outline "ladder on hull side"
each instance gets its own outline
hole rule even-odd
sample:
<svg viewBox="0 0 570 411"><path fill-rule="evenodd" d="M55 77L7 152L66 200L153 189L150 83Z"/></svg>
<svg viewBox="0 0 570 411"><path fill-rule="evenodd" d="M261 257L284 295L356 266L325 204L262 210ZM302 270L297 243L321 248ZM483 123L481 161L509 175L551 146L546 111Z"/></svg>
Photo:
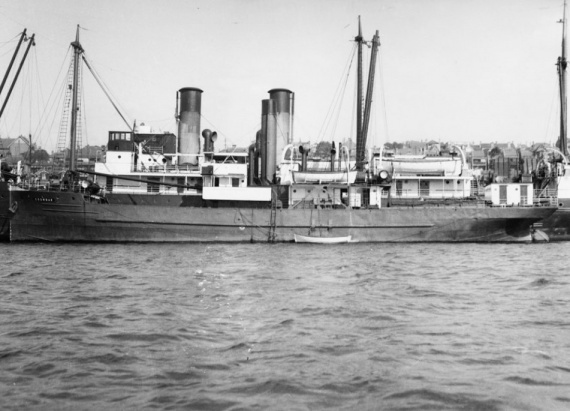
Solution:
<svg viewBox="0 0 570 411"><path fill-rule="evenodd" d="M268 242L271 243L275 242L276 234L276 226L277 206L278 200L276 191L272 189L272 196L271 205L270 218L268 234Z"/></svg>

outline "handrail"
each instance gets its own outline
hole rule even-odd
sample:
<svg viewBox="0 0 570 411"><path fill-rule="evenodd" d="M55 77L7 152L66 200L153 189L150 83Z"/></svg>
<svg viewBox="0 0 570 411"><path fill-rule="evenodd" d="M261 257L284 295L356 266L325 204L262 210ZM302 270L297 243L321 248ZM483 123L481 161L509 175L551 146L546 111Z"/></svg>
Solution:
<svg viewBox="0 0 570 411"><path fill-rule="evenodd" d="M534 192L534 197L537 198L554 197L552 196L557 197L557 189L553 189L545 187L544 189L535 189Z"/></svg>

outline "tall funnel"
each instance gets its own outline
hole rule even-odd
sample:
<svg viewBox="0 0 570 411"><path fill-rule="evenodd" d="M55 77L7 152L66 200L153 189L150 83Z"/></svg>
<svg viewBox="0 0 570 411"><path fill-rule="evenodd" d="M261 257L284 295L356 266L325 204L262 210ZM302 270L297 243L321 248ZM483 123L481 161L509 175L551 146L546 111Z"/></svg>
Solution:
<svg viewBox="0 0 570 411"><path fill-rule="evenodd" d="M267 99L262 101L262 119L261 123L262 127L261 134L261 154L262 158L261 167L261 178L272 181L276 170L276 163L277 159L276 150L276 127L275 100Z"/></svg>
<svg viewBox="0 0 570 411"><path fill-rule="evenodd" d="M194 165L198 165L198 156L200 153L200 128L201 106L201 96L203 91L197 88L187 87L179 90L180 108L178 116L179 120L178 131L178 151L180 155L179 160L180 164L188 163Z"/></svg>
<svg viewBox="0 0 570 411"><path fill-rule="evenodd" d="M293 96L294 96L293 92L287 89L273 89L268 92L271 100L275 101L276 129L276 143L275 152L276 158L281 158L285 147L289 144L291 144L293 139L292 133L293 111L294 103Z"/></svg>

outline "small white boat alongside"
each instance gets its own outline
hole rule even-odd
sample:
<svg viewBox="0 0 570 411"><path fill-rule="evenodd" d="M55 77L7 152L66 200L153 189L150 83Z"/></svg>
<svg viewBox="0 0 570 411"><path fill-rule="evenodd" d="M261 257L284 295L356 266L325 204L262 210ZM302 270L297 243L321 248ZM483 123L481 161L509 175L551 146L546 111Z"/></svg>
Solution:
<svg viewBox="0 0 570 411"><path fill-rule="evenodd" d="M330 244L349 243L351 240L351 236L335 237L322 237L304 236L295 234L294 239L296 243L303 243L326 244Z"/></svg>

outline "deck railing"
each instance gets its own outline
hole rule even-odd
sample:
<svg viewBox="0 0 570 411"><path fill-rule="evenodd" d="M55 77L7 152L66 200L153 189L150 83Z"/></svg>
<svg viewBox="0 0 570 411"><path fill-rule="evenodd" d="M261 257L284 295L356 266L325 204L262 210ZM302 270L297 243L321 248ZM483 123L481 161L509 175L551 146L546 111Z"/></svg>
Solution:
<svg viewBox="0 0 570 411"><path fill-rule="evenodd" d="M169 173L184 174L195 173L200 170L200 166L194 165L168 165L146 166L143 165L139 167L135 166L131 169L132 172L153 173L157 172L162 173L166 172Z"/></svg>
<svg viewBox="0 0 570 411"><path fill-rule="evenodd" d="M418 197L434 199L451 198L464 198L470 196L462 191L458 191L439 189L435 189L396 189L395 194L392 196L399 198L420 198Z"/></svg>
<svg viewBox="0 0 570 411"><path fill-rule="evenodd" d="M557 189L554 189L546 188L544 189L535 189L534 192L534 197L536 198L540 198L557 197Z"/></svg>

